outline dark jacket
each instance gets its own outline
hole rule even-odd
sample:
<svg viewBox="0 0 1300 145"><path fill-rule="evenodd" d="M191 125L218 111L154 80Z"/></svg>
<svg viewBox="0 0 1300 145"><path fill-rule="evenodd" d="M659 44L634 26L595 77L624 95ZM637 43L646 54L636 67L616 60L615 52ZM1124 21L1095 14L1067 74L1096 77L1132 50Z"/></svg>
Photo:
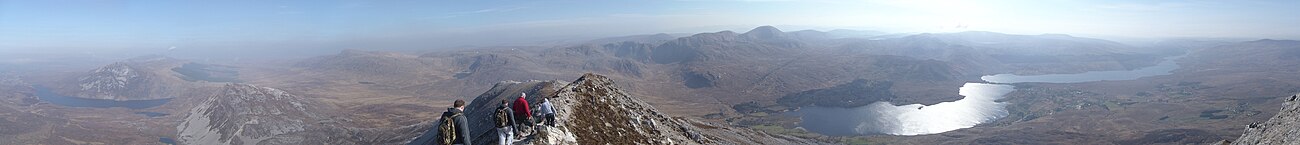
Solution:
<svg viewBox="0 0 1300 145"><path fill-rule="evenodd" d="M504 110L508 118L507 119L507 123L506 121L507 126L513 126L515 118L514 119L513 111L509 108L507 108L507 106L502 105L497 108L498 109L503 109L504 107ZM494 118L492 119L495 119L495 116L493 116ZM495 113L495 109L494 112ZM493 114L495 115L497 114Z"/></svg>
<svg viewBox="0 0 1300 145"><path fill-rule="evenodd" d="M457 122L457 127L456 132L459 137L453 142L459 143L465 145L471 145L473 140L470 136L469 128L468 130L469 125L465 116L462 110L454 108L448 108L448 110L442 114L442 117L449 117L455 114L462 114L453 118L455 124Z"/></svg>

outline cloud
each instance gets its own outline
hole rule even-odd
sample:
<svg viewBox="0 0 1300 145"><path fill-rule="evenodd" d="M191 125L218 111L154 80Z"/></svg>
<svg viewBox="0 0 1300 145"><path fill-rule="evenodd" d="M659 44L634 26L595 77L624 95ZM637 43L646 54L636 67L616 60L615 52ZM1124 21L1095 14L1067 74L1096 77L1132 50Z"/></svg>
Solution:
<svg viewBox="0 0 1300 145"><path fill-rule="evenodd" d="M483 9L472 11L456 12L452 14L460 14L464 15L471 14L494 13L501 12L509 12L521 9L523 9L526 7L494 7L496 8L491 8Z"/></svg>
<svg viewBox="0 0 1300 145"><path fill-rule="evenodd" d="M454 18L463 16L468 15L474 15L492 13L497 13L510 12L527 8L525 7L512 6L510 7L498 7L482 9L470 11L451 12L443 15L432 16L420 18L421 19L443 19Z"/></svg>

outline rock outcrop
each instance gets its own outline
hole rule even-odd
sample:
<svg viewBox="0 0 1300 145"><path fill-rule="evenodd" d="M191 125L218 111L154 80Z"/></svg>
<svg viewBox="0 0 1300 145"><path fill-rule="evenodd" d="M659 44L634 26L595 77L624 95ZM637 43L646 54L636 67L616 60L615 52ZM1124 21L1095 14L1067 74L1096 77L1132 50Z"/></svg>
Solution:
<svg viewBox="0 0 1300 145"><path fill-rule="evenodd" d="M200 104L192 108L183 121L177 127L177 141L182 144L232 144L236 145L245 144L394 144L407 141L423 129L430 128L431 124L416 124L390 128L355 128L356 124L345 118L336 117L337 108L325 103L277 89L241 83L228 83L218 93L207 98Z"/></svg>
<svg viewBox="0 0 1300 145"><path fill-rule="evenodd" d="M1282 108L1277 114L1266 122L1258 123L1253 123L1248 126L1244 134L1231 144L1238 145L1247 145L1300 144L1300 101L1300 93L1286 98Z"/></svg>
<svg viewBox="0 0 1300 145"><path fill-rule="evenodd" d="M557 114L557 126L542 132L534 144L570 144L570 137L578 144L813 144L816 142L782 135L774 135L752 130L710 123L679 117L673 117L663 114L652 106L617 88L612 79L589 73L562 88L550 98L555 107Z"/></svg>
<svg viewBox="0 0 1300 145"><path fill-rule="evenodd" d="M317 122L326 120L324 116L318 113L319 104L301 97L277 89L246 84L231 83L226 85L220 93L210 97L200 105L192 108L185 120L177 128L179 132L178 139L181 143L188 144L263 144L310 143L317 140L308 140L310 135L316 127Z"/></svg>
<svg viewBox="0 0 1300 145"><path fill-rule="evenodd" d="M556 81L504 82L495 85L492 89L475 99L465 110L471 125L470 134L475 137L475 144L494 144L496 135L491 124L491 116L500 99L512 99L522 93L527 93L530 104L538 104L543 97L548 98L556 110L556 127L542 127L527 140L516 143L529 144L814 144L818 142L787 136L769 134L753 130L710 123L679 117L674 117L663 114L652 106L617 88L611 79L602 76L589 73L571 83ZM415 141L426 140L436 134L436 130L430 130Z"/></svg>

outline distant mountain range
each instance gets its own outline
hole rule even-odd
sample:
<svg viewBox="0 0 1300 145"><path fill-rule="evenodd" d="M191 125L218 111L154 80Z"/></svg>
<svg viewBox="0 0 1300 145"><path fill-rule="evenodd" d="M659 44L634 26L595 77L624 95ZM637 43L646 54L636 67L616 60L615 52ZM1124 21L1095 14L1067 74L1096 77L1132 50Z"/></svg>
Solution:
<svg viewBox="0 0 1300 145"><path fill-rule="evenodd" d="M200 144L389 144L409 142L428 130L435 115L450 99L474 100L467 111L480 119L491 102L523 91L533 95L529 99L534 102L540 97L551 97L562 110L567 127L549 132L560 136L554 143L602 144L800 144L817 142L781 135L771 134L731 125L717 124L680 116L714 116L707 119L735 119L737 113L780 112L806 106L855 107L883 100L895 104L930 104L961 99L956 88L983 75L1006 73L1030 75L1133 69L1153 65L1172 53L1153 53L1167 50L1145 50L1110 41L1056 34L1019 35L984 32L972 32L899 35L868 31L836 30L825 32L809 30L787 32L768 25L740 33L729 31L693 34L654 34L608 38L551 47L529 46L506 46L415 54L347 49L337 54L310 58L285 65L242 67L199 63L157 56L141 57L113 63L59 83L56 92L92 99L135 100L174 98L189 109L178 111L176 137L181 143ZM1181 71L1213 77L1216 72L1251 71L1295 71L1298 41L1259 40L1211 47L1187 54ZM594 129L630 130L623 135ZM571 83L556 80L570 80L578 74L588 74ZM622 112L601 112L616 108L632 108ZM644 140L610 140L606 138L631 138ZM654 122L651 127L637 122ZM601 115L581 116L593 112Z"/></svg>
<svg viewBox="0 0 1300 145"><path fill-rule="evenodd" d="M1193 68L1201 68L1204 70L1188 70L1191 71L1225 71L1248 72L1277 71L1290 71L1295 72L1300 71L1300 55L1300 41L1290 40L1276 40L1265 39L1259 40L1228 44L1202 49L1189 55L1185 62Z"/></svg>
<svg viewBox="0 0 1300 145"><path fill-rule="evenodd" d="M1109 41L1055 34L1043 35L1014 35L989 32L971 32L915 35L903 37L872 38L854 37L880 34L873 32L844 30L824 32L810 30L786 32L772 26L762 26L744 33L727 31L697 34L669 39L673 35L661 34L609 38L587 44L542 48L501 48L429 53L413 56L380 52L345 51L337 55L304 60L298 66L315 73L332 74L333 78L388 84L414 94L448 94L454 96L472 96L475 92L462 90L481 90L495 82L506 80L539 80L560 79L570 74L590 72L606 74L612 78L629 80L626 87L634 93L663 97L704 96L715 99L693 98L730 104L754 100L772 100L790 93L828 87L859 79L900 82L895 92L901 96L924 97L897 99L903 103L932 103L960 98L954 93L940 93L909 87L938 85L959 86L962 81L975 76L998 73L1034 74L1133 69L1154 64L1160 59L1149 55L1127 52L1132 47Z"/></svg>

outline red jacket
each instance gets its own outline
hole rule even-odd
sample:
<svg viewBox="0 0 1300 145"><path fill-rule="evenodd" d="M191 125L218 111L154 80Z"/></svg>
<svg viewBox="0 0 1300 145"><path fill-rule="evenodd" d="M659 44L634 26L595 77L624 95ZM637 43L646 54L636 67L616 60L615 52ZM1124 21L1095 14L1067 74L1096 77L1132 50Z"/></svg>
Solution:
<svg viewBox="0 0 1300 145"><path fill-rule="evenodd" d="M529 109L528 102L523 97L519 97L512 105L512 109L516 117L518 117L522 116L526 118L531 118L531 109Z"/></svg>

